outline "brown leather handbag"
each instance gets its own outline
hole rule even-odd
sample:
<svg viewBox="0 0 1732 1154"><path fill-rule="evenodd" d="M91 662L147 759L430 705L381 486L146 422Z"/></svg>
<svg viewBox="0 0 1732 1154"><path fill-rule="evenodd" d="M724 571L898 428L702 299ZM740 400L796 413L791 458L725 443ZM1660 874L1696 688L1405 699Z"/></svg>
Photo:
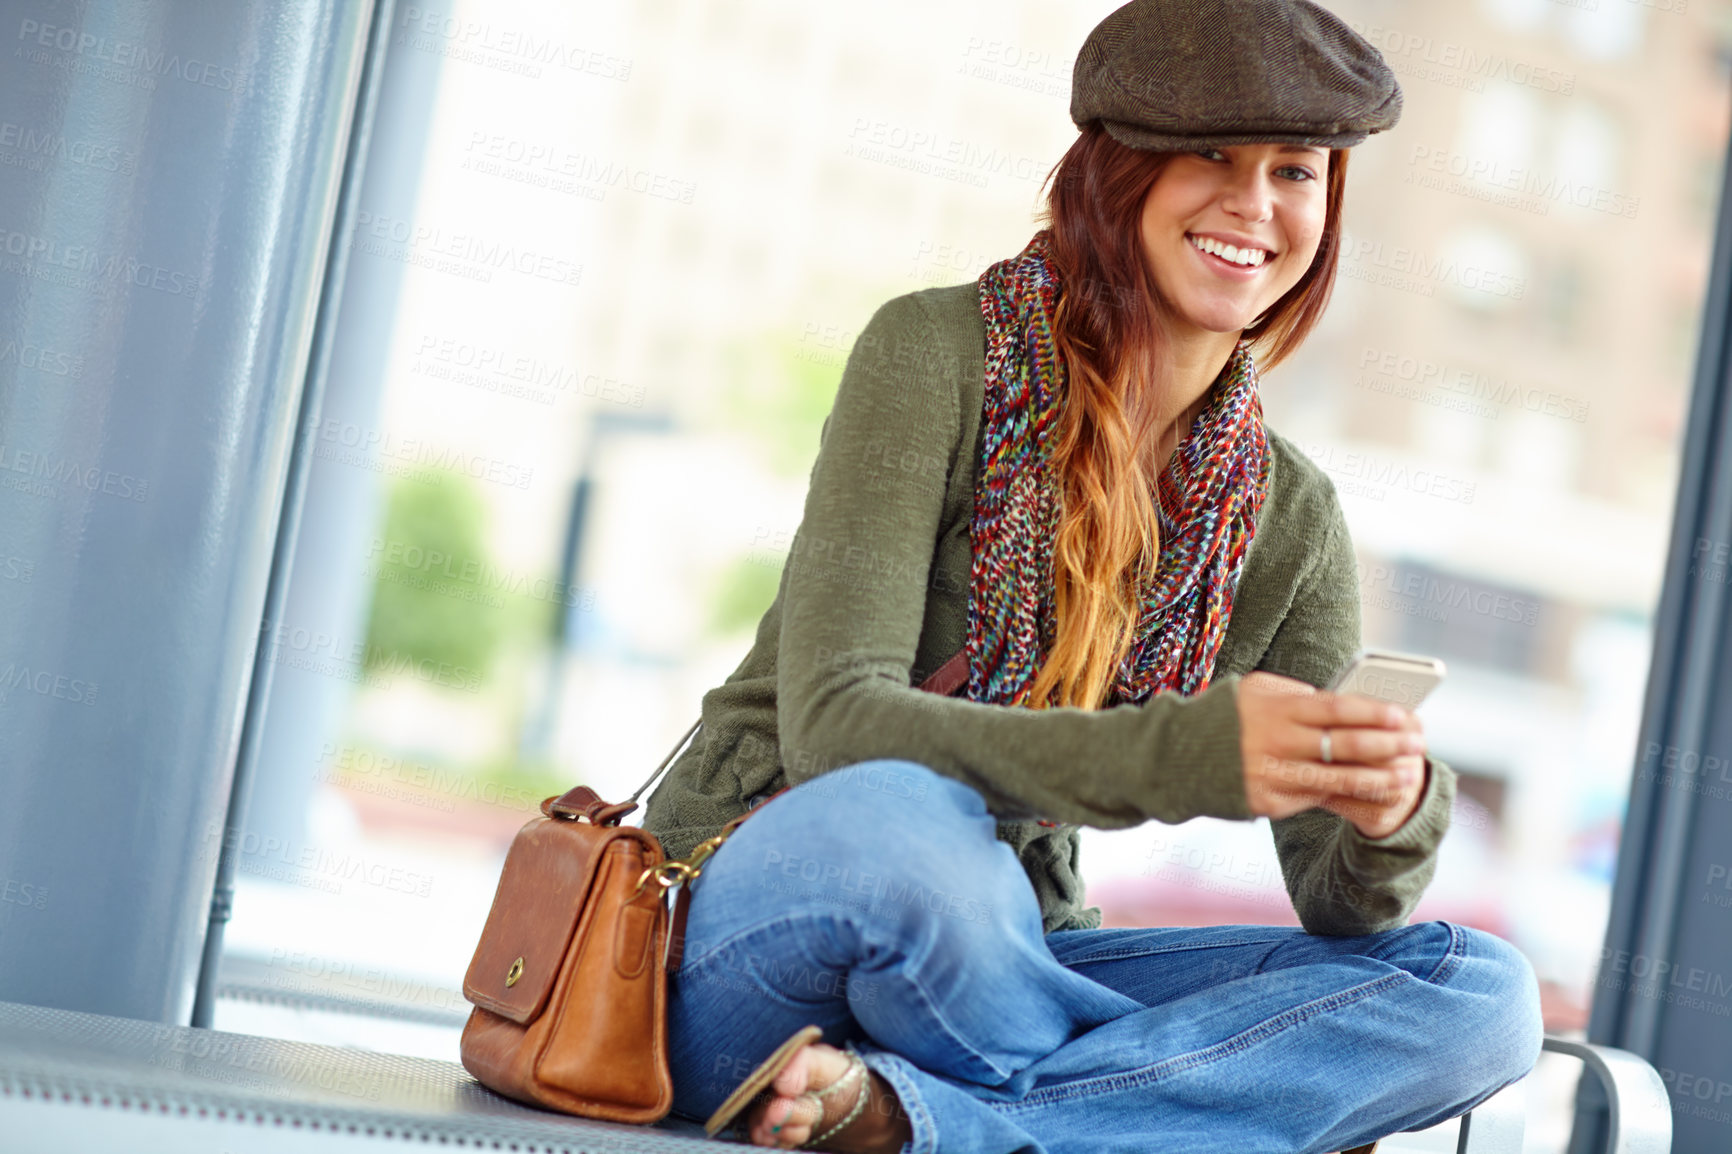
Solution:
<svg viewBox="0 0 1732 1154"><path fill-rule="evenodd" d="M678 967L689 885L721 843L755 810L737 816L682 861L667 861L654 834L618 822L637 808L637 798L663 773L699 728L696 722L652 774L625 803L609 804L583 785L542 803L541 814L518 831L506 857L496 895L462 989L474 1007L460 1039L461 1064L485 1086L513 1099L573 1114L616 1122L651 1123L672 1109L673 1090L667 1054L666 975ZM921 683L920 689L949 695L967 679L961 653ZM665 895L677 887L672 930Z"/></svg>
<svg viewBox="0 0 1732 1154"><path fill-rule="evenodd" d="M459 1042L462 1065L487 1087L511 1098L560 1111L617 1122L646 1123L661 1119L671 1108L673 1093L666 1050L666 951L669 941L662 852L658 839L640 827L619 825L621 818L636 809L636 794L624 804L608 804L585 786L542 802L542 814L520 829L508 851L495 897L462 990L474 1007ZM651 778L658 777L696 730L695 724Z"/></svg>

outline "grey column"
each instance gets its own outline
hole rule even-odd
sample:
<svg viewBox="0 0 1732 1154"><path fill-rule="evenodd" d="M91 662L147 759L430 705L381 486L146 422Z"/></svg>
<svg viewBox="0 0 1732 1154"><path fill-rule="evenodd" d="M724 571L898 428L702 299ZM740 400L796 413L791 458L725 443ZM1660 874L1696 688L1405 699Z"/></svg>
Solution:
<svg viewBox="0 0 1732 1154"><path fill-rule="evenodd" d="M0 508L0 999L179 1023L189 1016L319 292L372 6L370 0L127 0L123 3L0 0Z"/></svg>
<svg viewBox="0 0 1732 1154"><path fill-rule="evenodd" d="M381 3L378 15L383 61L351 230L336 239L346 262L337 309L327 300L328 367L319 411L302 427L299 454L305 475L304 505L292 552L278 558L279 567L287 562L284 595L264 621L258 690L263 695L249 746L256 748L249 799L234 837L241 871L269 872L307 848L306 817L318 777L338 736L353 684L340 674L358 675L352 647L365 637L373 582L362 567L375 558L369 545L382 517L383 488L369 448L384 436L380 418L392 332L406 266L391 245L352 245L354 238L414 220L443 57L410 44L414 7Z"/></svg>
<svg viewBox="0 0 1732 1154"><path fill-rule="evenodd" d="M1732 172L1725 170L1694 384L1682 449L1679 486L1629 804L1622 837L1609 922L1593 995L1589 1040L1628 1049L1660 1068L1671 1096L1676 1154L1718 1154L1732 1148L1732 271ZM1571 1153L1586 1154L1603 1148L1606 1109L1596 1079L1583 1081Z"/></svg>

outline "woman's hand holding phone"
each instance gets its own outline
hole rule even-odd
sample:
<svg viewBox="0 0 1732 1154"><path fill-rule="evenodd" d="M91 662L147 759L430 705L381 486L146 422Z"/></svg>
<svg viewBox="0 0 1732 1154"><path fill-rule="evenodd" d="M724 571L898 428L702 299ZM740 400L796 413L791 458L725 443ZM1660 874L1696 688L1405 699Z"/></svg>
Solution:
<svg viewBox="0 0 1732 1154"><path fill-rule="evenodd" d="M1237 698L1247 799L1253 815L1281 818L1318 806L1339 814L1368 838L1384 837L1401 827L1416 808L1425 786L1425 743L1422 724L1412 710L1357 693L1335 694L1290 677L1259 671L1245 675L1239 682ZM1321 761L1325 730L1329 736L1331 762Z"/></svg>

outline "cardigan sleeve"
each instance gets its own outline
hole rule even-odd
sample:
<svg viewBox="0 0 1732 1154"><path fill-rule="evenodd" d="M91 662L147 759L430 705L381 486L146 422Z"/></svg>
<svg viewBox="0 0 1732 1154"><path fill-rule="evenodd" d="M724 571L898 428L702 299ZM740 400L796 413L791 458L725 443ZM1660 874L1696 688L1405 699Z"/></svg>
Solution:
<svg viewBox="0 0 1732 1154"><path fill-rule="evenodd" d="M862 331L848 359L812 471L803 514L784 570L777 661L776 713L782 765L791 785L854 762L883 758L912 760L978 789L992 814L1005 819L1038 818L1103 828L1128 828L1151 818L1175 824L1200 815L1247 819L1236 697L1237 675L1224 676L1196 695L1156 694L1143 702L1098 710L1012 708L926 694L909 683L923 624L947 481L962 436L956 376L963 350L947 346L917 293L883 304Z"/></svg>
<svg viewBox="0 0 1732 1154"><path fill-rule="evenodd" d="M1313 934L1346 936L1376 933L1405 924L1435 872L1436 852L1449 824L1456 783L1453 771L1441 761L1428 757L1426 780L1418 806L1403 825L1383 838L1367 838L1342 816L1317 807L1270 823L1284 880L1303 928ZM1356 560L1344 517L1331 492L1329 526L1311 572L1302 581L1294 605L1257 668L1294 677L1321 689L1360 647L1360 604Z"/></svg>

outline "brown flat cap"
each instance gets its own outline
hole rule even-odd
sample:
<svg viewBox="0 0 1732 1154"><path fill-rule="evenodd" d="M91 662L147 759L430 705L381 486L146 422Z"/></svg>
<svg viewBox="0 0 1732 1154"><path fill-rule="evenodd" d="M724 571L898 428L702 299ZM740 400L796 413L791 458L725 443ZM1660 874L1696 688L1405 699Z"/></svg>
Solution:
<svg viewBox="0 0 1732 1154"><path fill-rule="evenodd" d="M1401 89L1383 56L1339 18L1308 0L1132 0L1109 15L1090 34L1075 61L1070 115L1079 128L1096 119L1121 144L1148 150L1188 149L1263 142L1286 142L1347 148L1397 124L1402 106Z"/></svg>

